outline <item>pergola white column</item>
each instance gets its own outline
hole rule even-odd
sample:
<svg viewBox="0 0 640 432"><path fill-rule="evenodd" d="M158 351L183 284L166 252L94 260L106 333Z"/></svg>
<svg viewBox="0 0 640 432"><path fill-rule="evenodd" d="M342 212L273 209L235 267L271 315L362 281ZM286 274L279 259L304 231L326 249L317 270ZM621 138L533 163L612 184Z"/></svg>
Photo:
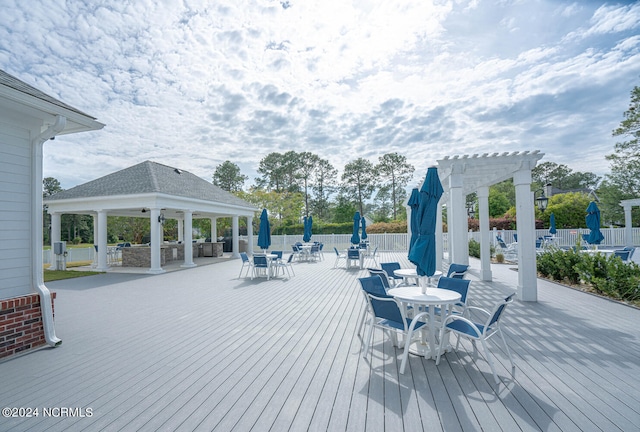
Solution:
<svg viewBox="0 0 640 432"><path fill-rule="evenodd" d="M232 219L232 258L240 258L239 249L239 216L233 216Z"/></svg>
<svg viewBox="0 0 640 432"><path fill-rule="evenodd" d="M247 220L247 227L248 249L248 253L252 255L254 251L253 248L254 241L253 240L253 217L248 215Z"/></svg>
<svg viewBox="0 0 640 432"><path fill-rule="evenodd" d="M449 238L450 256L451 262L459 264L469 264L468 253L468 239L467 228L468 224L467 220L465 195L463 192L463 174L462 167L458 165L453 167L449 180L449 201L448 214L449 232L450 240Z"/></svg>
<svg viewBox="0 0 640 432"><path fill-rule="evenodd" d="M195 267L196 265L193 261L193 233L192 217L193 213L192 210L184 210L184 263L180 266L188 268L191 267Z"/></svg>
<svg viewBox="0 0 640 432"><path fill-rule="evenodd" d="M489 186L483 186L478 188L477 192L478 204L478 213L480 237L480 250L481 262L480 279L484 281L492 281L491 263L490 240L491 236L489 228L489 203L488 205L489 190Z"/></svg>
<svg viewBox="0 0 640 432"><path fill-rule="evenodd" d="M513 179L516 192L516 203L518 246L518 280L517 295L520 300L525 301L537 301L537 277L535 243L535 224L534 201L534 194L531 190L531 165L524 163L522 168L514 173Z"/></svg>
<svg viewBox="0 0 640 432"><path fill-rule="evenodd" d="M97 210L98 239L97 243L98 249L98 257L96 270L100 271L105 271L109 269L107 262L107 210Z"/></svg>
<svg viewBox="0 0 640 432"><path fill-rule="evenodd" d="M442 203L442 199L437 207L436 222L435 232L436 244L436 270L441 271L443 270L443 265L442 265L444 257L443 238L443 226Z"/></svg>
<svg viewBox="0 0 640 432"><path fill-rule="evenodd" d="M159 222L160 210L159 208L150 208L150 240L151 238L150 256L151 266L147 273L156 274L164 273L166 271L161 266L161 244L160 240L161 232L161 223Z"/></svg>
<svg viewBox="0 0 640 432"><path fill-rule="evenodd" d="M621 204L624 210L625 224L625 247L633 247L633 240L632 217L632 210L633 204L629 201L622 201Z"/></svg>

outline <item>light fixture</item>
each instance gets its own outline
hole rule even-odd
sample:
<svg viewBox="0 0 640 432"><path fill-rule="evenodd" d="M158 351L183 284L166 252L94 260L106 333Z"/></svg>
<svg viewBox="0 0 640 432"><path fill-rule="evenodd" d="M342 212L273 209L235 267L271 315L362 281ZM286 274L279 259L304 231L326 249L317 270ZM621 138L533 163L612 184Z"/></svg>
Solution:
<svg viewBox="0 0 640 432"><path fill-rule="evenodd" d="M142 213L146 213L147 212L146 208L143 208L141 211Z"/></svg>
<svg viewBox="0 0 640 432"><path fill-rule="evenodd" d="M165 220L165 218L164 214L160 214L158 217L158 221L160 224L164 224Z"/></svg>
<svg viewBox="0 0 640 432"><path fill-rule="evenodd" d="M535 201L539 210L544 213L548 205L548 197L545 196L544 189L539 189L534 192L534 198L536 193L540 192L542 194L537 198L535 198Z"/></svg>
<svg viewBox="0 0 640 432"><path fill-rule="evenodd" d="M474 219L475 215L475 203L472 202L468 204L467 210L468 216L470 219Z"/></svg>

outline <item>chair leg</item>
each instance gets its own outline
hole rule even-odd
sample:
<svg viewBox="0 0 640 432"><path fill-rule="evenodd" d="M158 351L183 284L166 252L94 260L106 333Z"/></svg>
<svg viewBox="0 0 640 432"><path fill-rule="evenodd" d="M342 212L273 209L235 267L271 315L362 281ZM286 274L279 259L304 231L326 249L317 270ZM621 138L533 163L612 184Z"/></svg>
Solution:
<svg viewBox="0 0 640 432"><path fill-rule="evenodd" d="M368 313L367 307L365 304L365 306L361 311L359 321L358 330L357 334L360 335L361 335L362 329L364 327L364 323L366 318L366 316Z"/></svg>
<svg viewBox="0 0 640 432"><path fill-rule="evenodd" d="M482 347L483 354L487 360L489 364L493 374L496 384L497 384L501 383L497 375L494 364L488 349L486 342L484 338L483 338L481 339L480 339Z"/></svg>
<svg viewBox="0 0 640 432"><path fill-rule="evenodd" d="M365 358L372 344L373 332L374 327L374 323L372 322L370 326L369 325L368 333L365 339L365 345L363 353L363 355Z"/></svg>
<svg viewBox="0 0 640 432"><path fill-rule="evenodd" d="M499 331L500 335L506 350L511 364L512 369L512 373L513 373L513 369L515 369L515 365L510 351L503 334L502 329L497 330Z"/></svg>

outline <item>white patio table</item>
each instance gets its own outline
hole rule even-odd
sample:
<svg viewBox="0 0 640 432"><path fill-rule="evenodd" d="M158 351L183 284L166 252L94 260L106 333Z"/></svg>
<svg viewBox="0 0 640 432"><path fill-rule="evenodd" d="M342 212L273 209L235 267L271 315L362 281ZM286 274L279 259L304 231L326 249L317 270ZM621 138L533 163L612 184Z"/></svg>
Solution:
<svg viewBox="0 0 640 432"><path fill-rule="evenodd" d="M421 341L411 343L409 351L427 358L436 358L438 351L447 348L436 344L435 306L440 306L441 310L441 320L449 315L454 304L460 301L461 295L455 291L438 288L427 288L425 295L419 286L412 286L408 287L393 288L388 290L388 294L392 296L404 304L413 306L416 312L411 324L413 326L415 321L420 320L426 315L428 316L428 324L427 328L428 336L428 347ZM408 351L403 354L403 361L401 367L401 373L403 373L405 364L408 357ZM428 312L418 312L420 306L428 307Z"/></svg>
<svg viewBox="0 0 640 432"><path fill-rule="evenodd" d="M417 273L417 269L399 269L394 271L394 275L398 277L402 277L403 281L396 287L406 286L410 286L409 279L414 279L416 285L418 285L420 276ZM442 275L441 271L436 270L433 276L428 277L428 285L432 287L433 280L438 280Z"/></svg>

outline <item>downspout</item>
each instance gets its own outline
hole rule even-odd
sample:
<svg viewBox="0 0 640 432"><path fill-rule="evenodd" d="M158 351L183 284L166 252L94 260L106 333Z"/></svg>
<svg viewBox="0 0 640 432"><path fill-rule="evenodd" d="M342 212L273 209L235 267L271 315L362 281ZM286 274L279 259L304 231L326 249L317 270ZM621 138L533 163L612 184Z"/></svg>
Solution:
<svg viewBox="0 0 640 432"><path fill-rule="evenodd" d="M44 284L42 252L42 207L43 145L45 141L53 138L66 127L66 117L57 115L55 123L32 140L32 177L33 182L32 191L32 254L35 258L32 269L32 284L40 297L44 334L47 344L53 347L59 346L62 342L55 334L51 293Z"/></svg>

